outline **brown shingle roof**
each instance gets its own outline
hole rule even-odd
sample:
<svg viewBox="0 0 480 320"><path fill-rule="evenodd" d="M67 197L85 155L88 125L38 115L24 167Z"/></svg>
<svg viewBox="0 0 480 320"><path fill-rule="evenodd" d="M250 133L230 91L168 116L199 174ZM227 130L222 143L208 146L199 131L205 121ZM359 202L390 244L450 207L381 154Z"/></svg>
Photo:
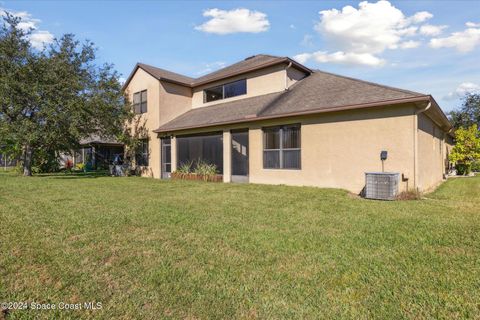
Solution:
<svg viewBox="0 0 480 320"><path fill-rule="evenodd" d="M217 124L229 123L241 121L248 121L248 119L257 117L263 108L271 104L283 94L283 92L279 92L233 101L228 103L224 103L206 107L201 107L190 110L157 129L160 131L177 130L180 128L185 128L201 126L211 126Z"/></svg>
<svg viewBox="0 0 480 320"><path fill-rule="evenodd" d="M409 101L429 100L430 96L415 92L385 86L320 71L315 71L314 73L293 85L290 89L276 93L223 103L208 107L201 107L187 112L158 128L155 132L165 132L191 128L211 126L217 124L222 124L242 122L300 114L334 111L355 108L359 108L376 105L382 105L399 103Z"/></svg>
<svg viewBox="0 0 480 320"><path fill-rule="evenodd" d="M141 68L158 80L168 81L190 87L192 87L237 75L274 65L282 63L290 63L290 62L298 68L310 73L311 70L287 57L280 57L260 54L245 59L236 63L203 76L196 79L178 74L170 71L155 67L142 63L137 63L137 64L127 79L123 87L125 89L138 68Z"/></svg>
<svg viewBox="0 0 480 320"><path fill-rule="evenodd" d="M272 65L284 62L288 59L286 57L282 57L267 55L260 54L250 57L226 67L213 72L198 78L194 80L194 84L197 85L213 81L231 76L236 75L266 66Z"/></svg>
<svg viewBox="0 0 480 320"><path fill-rule="evenodd" d="M168 81L188 86L192 83L194 79L189 77L185 76L166 70L152 66L142 63L137 63L133 70L123 85L124 90L133 77L139 67L148 73L153 77L160 81L161 80Z"/></svg>
<svg viewBox="0 0 480 320"><path fill-rule="evenodd" d="M182 75L166 70L152 66L142 63L137 63L139 64L137 65L146 71L159 80L160 80L164 79L186 84L190 84L194 79L187 76Z"/></svg>
<svg viewBox="0 0 480 320"><path fill-rule="evenodd" d="M114 137L100 135L98 134L92 134L88 137L84 138L80 140L79 144L82 145L98 144L115 145L119 145L119 146L123 145L123 143L119 141Z"/></svg>
<svg viewBox="0 0 480 320"><path fill-rule="evenodd" d="M276 102L275 106L270 107L262 113L263 116L274 115L285 113L335 108L345 106L356 105L410 98L425 96L425 94L390 87L320 71L317 71L310 76L299 82L289 90Z"/></svg>

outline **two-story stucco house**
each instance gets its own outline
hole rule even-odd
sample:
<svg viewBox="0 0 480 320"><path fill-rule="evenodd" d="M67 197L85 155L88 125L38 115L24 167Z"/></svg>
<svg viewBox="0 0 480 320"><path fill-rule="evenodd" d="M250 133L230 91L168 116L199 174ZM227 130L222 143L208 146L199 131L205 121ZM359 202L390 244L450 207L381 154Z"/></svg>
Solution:
<svg viewBox="0 0 480 320"><path fill-rule="evenodd" d="M142 156L138 164L144 166L147 175L157 178L167 178L181 163L192 160L203 159L216 165L225 182L246 181L253 183L298 185L341 188L357 193L364 189L365 172L382 170L401 173L400 190L414 189L429 190L439 184L444 177L451 138L448 133L451 129L450 123L432 96L395 88L310 69L287 57L256 55L217 71L195 79L140 63L135 66L124 87L148 132ZM387 151L388 157L382 164L380 151Z"/></svg>

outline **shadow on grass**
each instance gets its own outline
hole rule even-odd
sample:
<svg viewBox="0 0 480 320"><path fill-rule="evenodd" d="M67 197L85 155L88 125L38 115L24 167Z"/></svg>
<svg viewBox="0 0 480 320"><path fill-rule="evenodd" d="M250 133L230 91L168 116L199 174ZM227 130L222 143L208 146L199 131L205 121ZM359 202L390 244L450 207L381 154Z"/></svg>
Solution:
<svg viewBox="0 0 480 320"><path fill-rule="evenodd" d="M87 178L89 179L93 178L106 177L110 177L109 172L107 171L94 171L90 172L67 172L59 173L37 174L33 176L35 177L41 178L60 179L83 179Z"/></svg>

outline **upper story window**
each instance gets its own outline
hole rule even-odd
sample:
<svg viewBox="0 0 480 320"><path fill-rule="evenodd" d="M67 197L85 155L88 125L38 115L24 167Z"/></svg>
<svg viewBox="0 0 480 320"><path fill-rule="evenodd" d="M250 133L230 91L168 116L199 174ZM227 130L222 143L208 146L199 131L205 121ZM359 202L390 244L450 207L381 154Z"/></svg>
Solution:
<svg viewBox="0 0 480 320"><path fill-rule="evenodd" d="M134 112L137 114L146 113L147 111L147 90L142 90L144 91L137 92L133 94L133 104Z"/></svg>
<svg viewBox="0 0 480 320"><path fill-rule="evenodd" d="M204 89L204 103L223 99L237 96L246 94L247 92L246 83L246 79L242 79L237 81L218 86Z"/></svg>
<svg viewBox="0 0 480 320"><path fill-rule="evenodd" d="M300 127L299 123L294 125L289 125L274 127L263 128L263 167L266 169L301 169L301 158L300 154L301 150L300 131Z"/></svg>

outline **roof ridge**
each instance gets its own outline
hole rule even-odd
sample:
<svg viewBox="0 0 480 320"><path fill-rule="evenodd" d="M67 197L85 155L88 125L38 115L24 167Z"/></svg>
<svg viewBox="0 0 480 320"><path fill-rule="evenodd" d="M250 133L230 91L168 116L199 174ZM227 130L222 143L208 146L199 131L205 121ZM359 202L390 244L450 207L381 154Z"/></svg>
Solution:
<svg viewBox="0 0 480 320"><path fill-rule="evenodd" d="M140 66L145 66L147 67L156 69L162 71L167 72L178 75L179 76L192 79L193 80L195 80L196 79L189 76L184 75L176 72L161 68L148 64L141 62L137 62L137 65Z"/></svg>
<svg viewBox="0 0 480 320"><path fill-rule="evenodd" d="M247 61L257 58L261 56L270 58L275 59L280 59L278 60L286 59L283 57L275 56L262 54L258 54L256 55L250 56L248 57L233 63L225 66L221 68L208 73L196 78L194 78L195 82L205 77L210 76L223 70L227 68L230 68L235 66L239 64L245 63ZM266 64L270 64L268 63L263 63L260 65Z"/></svg>
<svg viewBox="0 0 480 320"><path fill-rule="evenodd" d="M411 94L415 95L419 95L426 96L430 94L426 94L409 90L399 88L385 85L374 82L364 80L347 76L342 75L317 69L313 69L314 72L317 72L326 74L338 77L350 80L365 83L371 85L397 91L399 92Z"/></svg>

